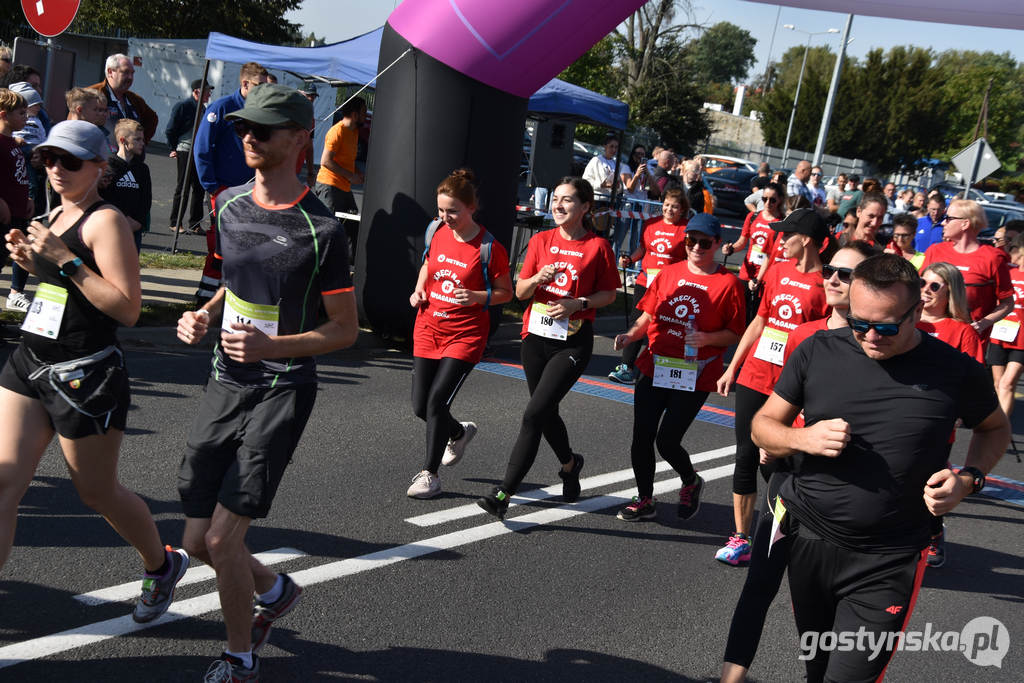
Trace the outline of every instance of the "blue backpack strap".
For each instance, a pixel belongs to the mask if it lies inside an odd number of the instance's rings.
[[[427,259],[431,243],[434,236],[442,223],[441,218],[435,218],[428,226],[426,230],[424,244],[424,250],[421,259],[421,263]]]
[[[492,294],[492,285],[489,273],[489,267],[494,239],[489,232],[485,230],[480,249],[480,259],[483,271],[487,297],[486,295],[485,307],[489,307]]]

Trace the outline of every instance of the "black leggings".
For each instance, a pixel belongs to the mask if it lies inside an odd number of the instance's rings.
[[[735,426],[736,448],[735,465],[733,477],[733,493],[739,495],[755,494],[757,490],[756,476],[760,460],[758,447],[751,440],[751,424],[754,416],[767,400],[769,396],[737,383],[735,389]],[[762,471],[762,475],[767,479],[766,471]]]
[[[766,504],[766,509],[759,515],[753,541],[751,558],[745,582],[735,608],[730,628],[724,657],[724,661],[749,669],[756,653],[767,613],[780,587],[787,566],[792,536],[785,536],[773,545],[769,554],[770,536],[774,518],[770,506]],[[773,499],[772,491],[777,490],[782,480],[780,474],[770,480],[768,501]]]
[[[531,397],[523,414],[520,432],[514,445],[501,487],[506,493],[515,493],[535,461],[542,433],[561,464],[572,462],[573,456],[566,427],[558,412],[558,405],[584,372],[592,354],[593,344],[593,325],[587,320],[578,332],[562,341],[548,339],[529,333],[521,345],[521,358]]]
[[[622,351],[621,362],[629,368],[633,368],[639,354],[647,343],[646,335],[640,339],[627,345]],[[627,321],[627,329],[631,328],[634,323],[640,318],[643,312],[638,309],[637,305],[647,291],[645,287],[640,285],[634,285],[633,302],[633,307],[631,312]]]
[[[669,463],[680,476],[684,485],[692,484],[696,476],[689,454],[682,446],[681,441],[709,395],[705,390],[692,392],[654,387],[652,378],[642,374],[636,383],[634,394],[634,419],[631,452],[632,465],[640,498],[653,497],[655,466],[655,443],[662,458]]]
[[[412,393],[412,402],[415,415],[426,422],[426,451],[423,469],[436,474],[439,468],[448,440],[462,433],[462,425],[452,417],[449,409],[459,389],[475,364],[453,358],[431,359],[414,357]]]

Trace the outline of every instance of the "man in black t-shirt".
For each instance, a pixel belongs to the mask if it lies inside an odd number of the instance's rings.
[[[778,497],[772,500],[781,533],[793,536],[788,567],[795,619],[804,645],[806,635],[866,631],[882,635],[901,631],[909,619],[925,564],[930,516],[949,513],[966,495],[978,491],[1008,445],[1010,430],[983,365],[915,328],[921,309],[918,273],[907,260],[885,253],[865,260],[854,270],[850,293],[849,328],[820,332],[795,349],[769,399],[752,423],[752,437],[756,444],[775,457],[798,456],[800,467],[781,484]],[[814,647],[807,662],[808,680],[869,680],[883,672],[889,658],[867,650],[824,652]],[[957,473],[946,467],[949,437],[958,419],[974,431],[964,468]],[[806,427],[789,427],[803,409]],[[881,650],[891,654],[894,638]],[[837,387],[835,377],[845,378]]]
[[[313,105],[297,90],[269,83],[252,88],[242,109],[229,114],[243,143],[245,161],[256,173],[254,182],[222,191],[216,198],[216,257],[223,261],[222,287],[199,311],[185,313],[178,324],[178,337],[189,345],[200,341],[213,317],[224,316],[211,377],[204,392],[179,471],[179,490],[186,516],[184,545],[215,569],[228,640],[224,654],[211,665],[206,681],[257,680],[259,673],[258,648],[266,641],[272,623],[292,610],[302,591],[286,574],[274,574],[250,555],[244,540],[252,519],[265,517],[312,409],[316,393],[315,356],[352,345],[358,330],[345,233],[336,219],[294,174],[296,161],[308,144]],[[318,320],[321,303],[327,315],[326,323]]]

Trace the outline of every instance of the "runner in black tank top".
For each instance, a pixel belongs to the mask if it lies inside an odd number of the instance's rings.
[[[18,505],[43,454],[56,432],[75,486],[83,502],[105,517],[114,529],[140,553],[145,569],[142,592],[132,616],[138,622],[152,621],[170,606],[176,584],[189,565],[185,551],[164,549],[150,512],[140,497],[122,487],[115,476],[129,402],[128,381],[114,331],[119,324],[133,325],[139,314],[141,299],[137,254],[123,214],[101,201],[95,186],[105,167],[106,143],[102,130],[82,120],[57,123],[39,149],[52,186],[61,195],[61,207],[51,214],[49,227],[34,221],[25,232],[13,230],[6,235],[7,248],[16,263],[39,277],[40,283],[23,325],[24,343],[12,353],[0,376],[0,411],[9,421],[0,435],[0,567],[7,560],[13,541]]]

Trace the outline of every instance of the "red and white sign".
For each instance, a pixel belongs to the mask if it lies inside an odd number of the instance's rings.
[[[80,0],[21,0],[21,5],[26,19],[33,29],[43,36],[52,37],[59,35],[67,29],[75,18],[80,5]]]

